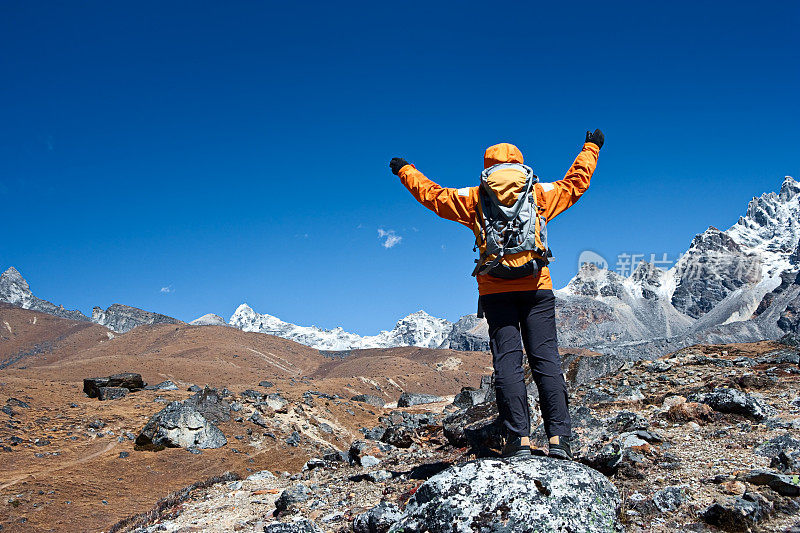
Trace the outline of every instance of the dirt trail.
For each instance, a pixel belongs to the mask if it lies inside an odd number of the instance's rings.
[[[116,440],[107,444],[104,448],[86,456],[66,462],[57,466],[41,470],[31,473],[24,474],[11,479],[0,479],[0,490],[3,490],[29,478],[37,479],[37,476],[48,474],[68,468],[91,460],[110,451],[116,447],[118,443]]]

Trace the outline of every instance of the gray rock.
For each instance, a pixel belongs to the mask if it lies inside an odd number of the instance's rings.
[[[373,456],[367,455],[363,455],[365,456],[360,457],[360,462],[361,466],[369,468],[370,467],[376,466],[380,463],[380,459]]]
[[[206,386],[203,390],[198,392],[184,402],[192,406],[212,423],[227,422],[231,417],[231,406],[220,394],[217,390]]]
[[[484,389],[476,389],[464,387],[459,394],[456,395],[453,401],[453,404],[461,409],[465,409],[484,402],[487,397],[487,391]]]
[[[392,525],[402,518],[402,513],[396,504],[384,501],[367,511],[356,516],[353,522],[353,529],[354,533],[387,533]]]
[[[743,496],[734,498],[729,497],[718,501],[707,508],[701,515],[704,521],[727,531],[748,531],[768,517],[771,512],[771,505],[759,493],[747,492]]]
[[[774,414],[775,410],[770,406],[757,397],[745,393],[736,389],[726,388],[719,388],[710,393],[702,393],[689,396],[689,400],[707,404],[718,412],[738,414],[752,418],[756,420],[762,420]]]
[[[278,393],[265,394],[261,402],[277,412],[283,413],[287,412],[289,402]]]
[[[377,407],[382,408],[386,402],[381,398],[377,396],[368,394],[359,394],[351,397],[351,401],[354,401],[368,404]]]
[[[800,496],[800,483],[796,481],[794,476],[790,476],[764,469],[757,469],[737,476],[738,479],[745,481],[754,485],[766,485],[781,495],[793,497]]]
[[[434,395],[422,393],[413,393],[403,392],[397,402],[398,407],[409,407],[417,405],[439,402],[444,400],[442,397]]]
[[[402,426],[392,426],[387,428],[380,439],[381,441],[399,448],[409,448],[414,442],[417,435],[414,429]]]
[[[297,447],[300,443],[300,436],[298,432],[297,431],[293,431],[290,436],[285,439],[286,444],[290,446]]]
[[[228,443],[222,432],[191,405],[184,402],[175,401],[169,404],[150,419],[136,439],[136,444],[142,446],[148,445],[204,449],[221,447]]]
[[[795,451],[800,451],[800,440],[796,439],[788,432],[786,432],[764,442],[755,449],[755,454],[771,458],[776,457],[782,452],[789,453]]]
[[[308,500],[311,491],[303,484],[297,484],[292,487],[285,489],[278,498],[275,503],[277,511],[280,512],[286,511],[290,506]]]
[[[113,400],[121,398],[128,394],[129,389],[122,387],[99,387],[98,390],[98,396],[97,396],[99,400]]]
[[[619,526],[616,516],[620,501],[616,488],[600,473],[578,463],[535,457],[523,460],[506,460],[484,459],[449,468],[424,482],[407,503],[402,518],[391,527],[390,531],[470,532],[475,531],[579,531],[587,533],[615,531]]]
[[[276,479],[275,475],[271,472],[267,470],[263,470],[250,475],[245,479],[251,481],[263,481],[274,480]]]
[[[259,382],[259,386],[266,388],[270,388],[274,386],[273,382],[266,380],[264,380]]]
[[[664,513],[675,511],[686,501],[686,497],[684,489],[682,487],[674,486],[670,486],[656,492],[653,496],[653,504],[659,512]]]
[[[321,533],[321,530],[311,521],[305,518],[301,518],[290,522],[285,522],[275,521],[265,524],[263,530],[266,533]]]
[[[378,426],[371,428],[362,428],[362,432],[364,433],[365,438],[373,440],[381,440],[386,431],[386,428],[382,426]]]
[[[369,472],[364,475],[365,479],[374,482],[380,482],[385,481],[392,478],[392,473],[386,470],[376,470],[378,471]]]
[[[178,390],[177,384],[170,380],[166,380],[162,382],[155,385],[149,385],[144,388],[147,390],[163,390],[167,391],[174,390]]]
[[[247,419],[251,422],[263,428],[269,427],[269,422],[264,416],[257,412],[253,412],[251,416]]]

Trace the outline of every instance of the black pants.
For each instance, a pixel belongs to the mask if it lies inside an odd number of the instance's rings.
[[[495,384],[499,417],[510,436],[529,436],[531,431],[529,409],[523,367],[523,342],[539,395],[546,436],[569,436],[571,432],[571,423],[568,407],[566,384],[562,373],[560,357],[557,348],[557,337],[555,319],[555,297],[551,289],[500,293],[480,296],[480,304],[488,323],[491,348],[495,373]]]

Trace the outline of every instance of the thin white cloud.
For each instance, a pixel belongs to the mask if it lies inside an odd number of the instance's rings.
[[[163,286],[160,290],[161,293],[169,293],[173,292],[172,284],[164,287]]]
[[[397,235],[395,231],[391,229],[389,230],[385,230],[382,228],[378,228],[378,235],[379,239],[384,239],[382,246],[387,249],[395,246],[402,241],[402,236]]]

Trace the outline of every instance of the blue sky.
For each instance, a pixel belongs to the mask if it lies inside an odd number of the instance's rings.
[[[796,32],[800,14],[797,1],[742,5],[730,2],[503,4],[460,2],[458,8],[436,3],[135,2],[8,2],[0,5],[0,207],[0,269],[16,265],[40,297],[86,312],[118,302],[190,320],[209,311],[228,317],[241,302],[290,321],[372,334],[419,308],[452,320],[475,310],[471,231],[421,208],[386,167],[391,156],[403,156],[443,186],[461,187],[477,183],[485,146],[504,141],[517,144],[543,181],[560,179],[581,147],[585,129],[603,128],[607,139],[591,188],[575,207],[558,218],[550,226],[554,282],[560,288],[574,275],[581,250],[596,250],[614,264],[619,253],[668,254],[672,260],[709,224],[727,229],[743,213],[751,196],[778,188],[785,174],[797,176],[800,78]]]

